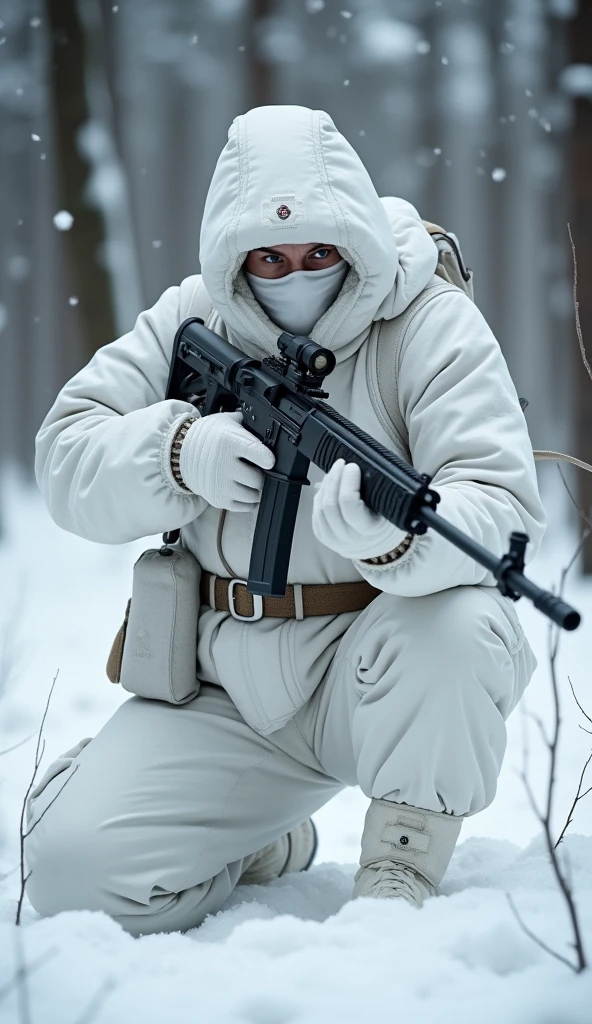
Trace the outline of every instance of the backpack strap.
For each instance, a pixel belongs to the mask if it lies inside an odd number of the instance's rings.
[[[400,315],[389,321],[379,321],[370,335],[368,342],[367,367],[367,378],[370,397],[376,414],[381,424],[390,438],[410,461],[408,430],[400,410],[398,398],[397,369],[398,355],[407,330],[415,315],[429,302],[439,294],[457,290],[456,285],[442,281],[435,275],[431,281]]]
[[[192,292],[187,312],[185,318],[192,317],[198,317],[203,320],[206,325],[209,317],[213,311],[213,303],[207,291],[201,275],[199,275]]]
[[[438,262],[434,273],[444,281],[457,287],[474,302],[473,285],[473,273],[465,264],[458,239],[452,232],[448,232],[440,226],[428,221],[422,221],[424,226],[432,238],[438,249]]]

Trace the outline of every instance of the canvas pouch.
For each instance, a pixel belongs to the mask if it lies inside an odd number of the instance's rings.
[[[147,549],[134,564],[132,596],[127,605],[124,621],[113,643],[107,663],[107,675],[111,682],[120,683],[127,691],[140,696],[180,705],[197,696],[199,689],[197,674],[197,631],[200,601],[201,567],[193,554],[182,547],[165,543],[161,549]]]

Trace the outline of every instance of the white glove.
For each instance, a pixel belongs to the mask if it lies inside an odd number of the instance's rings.
[[[179,461],[179,469],[186,486],[216,508],[232,511],[251,511],[260,501],[264,478],[263,470],[270,470],[276,461],[273,453],[261,442],[241,425],[243,413],[237,411],[230,413],[217,413],[198,419],[189,429],[182,443]]]
[[[361,560],[376,557],[392,551],[406,537],[406,531],[400,529],[382,516],[370,510],[360,498],[361,472],[359,465],[338,459],[317,489],[313,505],[312,525],[315,536],[323,544],[344,557],[354,560]]]

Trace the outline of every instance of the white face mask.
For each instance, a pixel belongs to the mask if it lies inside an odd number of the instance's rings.
[[[309,335],[315,325],[336,299],[350,266],[343,258],[339,263],[324,269],[312,271],[295,271],[281,278],[273,279],[262,278],[246,271],[246,277],[250,287],[259,303],[273,322],[284,330],[297,335]]]

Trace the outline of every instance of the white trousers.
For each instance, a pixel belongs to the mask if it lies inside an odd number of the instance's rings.
[[[492,588],[464,586],[415,599],[382,594],[363,611],[344,634],[320,686],[287,724],[265,737],[246,723],[223,688],[205,683],[195,700],[180,706],[134,697],[125,702],[92,740],[57,759],[30,796],[29,824],[39,821],[27,841],[28,895],[33,906],[44,915],[75,909],[104,910],[132,934],[189,929],[219,909],[238,882],[245,858],[307,818],[344,786],[359,785],[368,797],[387,798],[414,806],[461,815],[474,814],[492,802],[506,744],[505,722],[532,676],[536,661],[511,603]]]

